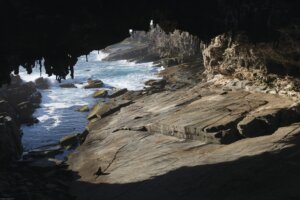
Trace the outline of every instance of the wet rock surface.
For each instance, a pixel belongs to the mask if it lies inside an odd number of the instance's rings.
[[[86,105],[87,106],[83,106],[77,109],[76,111],[81,112],[89,112],[89,110],[90,110],[88,106]]]
[[[105,90],[98,90],[94,92],[93,97],[96,98],[105,98],[107,96],[108,92]]]

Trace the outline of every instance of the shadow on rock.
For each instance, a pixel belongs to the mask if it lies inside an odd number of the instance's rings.
[[[140,182],[121,184],[93,184],[77,180],[73,185],[71,191],[80,197],[79,199],[101,199],[105,200],[110,199],[129,199],[133,200],[148,199],[205,199],[300,199],[299,183],[300,173],[299,175],[300,157],[300,134],[294,136],[287,142],[283,144],[286,148],[279,151],[268,152],[253,156],[247,156],[234,161],[190,167],[183,167],[160,176],[154,177],[151,179]]]

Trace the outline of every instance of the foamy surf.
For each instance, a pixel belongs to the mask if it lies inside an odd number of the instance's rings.
[[[87,57],[89,62],[86,62],[86,56],[79,57],[76,65],[74,66],[75,70],[75,78],[73,79],[67,76],[67,80],[63,80],[63,83],[74,83],[77,88],[61,88],[59,83],[56,81],[54,76],[48,78],[46,74],[42,74],[43,77],[48,79],[51,85],[50,89],[46,90],[41,90],[42,96],[42,101],[41,108],[37,109],[34,115],[38,117],[40,123],[34,125],[30,127],[24,126],[22,127],[24,134],[22,139],[25,151],[58,142],[61,137],[74,133],[79,133],[83,131],[87,122],[86,117],[87,113],[76,112],[76,109],[84,105],[91,107],[98,101],[91,96],[96,89],[85,89],[83,88],[89,78],[94,79],[99,79],[103,81],[105,89],[108,89],[112,87],[121,88],[126,88],[129,90],[140,90],[144,88],[144,82],[150,79],[159,79],[157,72],[163,68],[153,67],[153,63],[135,63],[124,60],[112,62],[102,61],[108,54],[101,51],[92,51]],[[40,77],[40,72],[38,67],[33,69],[33,73],[29,76],[24,70],[20,69],[20,74],[23,80],[28,81],[33,81]]]

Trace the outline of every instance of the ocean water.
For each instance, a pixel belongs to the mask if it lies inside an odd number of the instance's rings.
[[[50,77],[42,73],[42,76],[49,79],[51,86],[48,90],[39,90],[42,94],[42,100],[41,107],[36,110],[34,114],[38,119],[39,123],[32,126],[22,126],[23,134],[22,140],[24,149],[25,152],[39,147],[54,144],[58,142],[60,138],[70,134],[83,132],[87,123],[86,117],[88,113],[80,113],[75,110],[83,105],[87,105],[91,108],[100,99],[95,99],[91,96],[96,89],[86,89],[82,88],[87,84],[87,79],[101,79],[104,83],[104,89],[110,90],[112,87],[121,88],[126,88],[129,90],[139,90],[143,89],[145,81],[151,79],[159,79],[157,72],[162,68],[153,67],[153,63],[147,63],[137,64],[125,61],[117,61],[111,62],[103,61],[101,60],[108,55],[101,52],[93,51],[88,56],[88,62],[86,62],[86,56],[78,57],[78,61],[74,68],[75,79],[67,78],[67,80],[63,80],[62,83],[74,83],[78,88],[60,88],[59,85],[54,76]],[[26,81],[33,81],[40,76],[40,72],[37,66],[29,76],[22,68],[20,71],[21,78]]]

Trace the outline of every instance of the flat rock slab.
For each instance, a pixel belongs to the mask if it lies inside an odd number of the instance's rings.
[[[234,192],[239,191],[239,198],[247,196],[248,187],[259,184],[262,189],[265,185],[274,189],[276,185],[273,179],[263,179],[255,173],[262,175],[271,174],[280,175],[280,179],[290,181],[294,174],[286,174],[281,177],[282,169],[273,161],[271,152],[275,153],[279,150],[294,148],[300,141],[295,139],[300,135],[300,124],[287,124],[293,122],[288,120],[284,123],[279,123],[271,135],[243,139],[236,142],[238,136],[243,137],[238,127],[249,119],[259,119],[278,111],[299,110],[297,105],[290,99],[268,94],[243,92],[233,92],[229,91],[224,94],[222,90],[202,88],[200,85],[193,88],[171,92],[167,91],[138,98],[129,105],[121,107],[114,103],[101,111],[97,109],[95,122],[89,125],[89,132],[84,143],[70,155],[68,162],[70,169],[76,172],[81,178],[72,185],[72,192],[82,199],[135,199],[194,199],[200,197],[206,199],[219,199],[227,194],[234,196]],[[118,112],[114,112],[113,115],[108,114],[103,118],[98,118],[110,108],[118,107]],[[236,141],[228,145],[221,144],[225,141]],[[102,175],[95,175],[101,166]],[[253,160],[249,161],[248,156],[253,156]],[[238,187],[234,187],[242,185],[245,191]],[[262,165],[262,160],[268,164]],[[254,179],[256,183],[248,182]],[[292,150],[293,156],[297,151]],[[294,171],[289,169],[286,173]],[[136,127],[146,127],[140,129]],[[253,169],[249,173],[249,168]],[[225,189],[217,190],[224,187]]]
[[[127,131],[121,131],[110,134],[104,139],[96,141],[89,140],[74,153],[69,159],[70,168],[74,171],[78,172],[81,178],[71,185],[71,192],[80,199],[126,199],[156,199],[164,195],[164,199],[175,199],[180,196],[184,199],[194,199],[199,196],[205,199],[218,199],[225,195],[229,200],[233,197],[251,199],[262,191],[261,197],[270,197],[267,191],[271,190],[273,195],[288,194],[292,191],[294,195],[299,195],[297,182],[299,177],[297,172],[300,162],[295,162],[296,153],[300,151],[299,147],[300,125],[296,124],[280,128],[272,135],[241,140],[229,145],[204,144],[199,141],[186,141],[166,135]],[[103,175],[99,176],[93,175],[100,166],[103,170]],[[215,188],[222,188],[225,184],[227,189],[215,193]],[[283,154],[269,153],[280,151],[287,152]],[[286,185],[276,181],[283,181],[290,184]],[[250,196],[248,188],[253,188]],[[254,189],[254,185],[262,189]]]
[[[133,102],[129,100],[120,100],[122,101],[117,101],[101,102],[95,105],[91,112],[88,116],[87,118],[90,120],[94,119],[95,118],[102,118],[115,112],[120,110],[123,107],[130,105]]]

